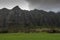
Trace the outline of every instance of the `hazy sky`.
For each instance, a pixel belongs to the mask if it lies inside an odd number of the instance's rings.
[[[29,8],[31,9],[35,9],[35,8],[43,10],[42,9],[44,10],[51,11],[60,11],[60,0],[27,0],[29,4]]]
[[[12,8],[17,5],[21,7],[20,8],[24,9],[29,10],[28,5],[28,3],[24,0],[0,0],[0,8],[5,8],[3,7],[11,9]]]
[[[19,5],[21,9],[27,9],[25,10],[34,9],[38,9],[50,11],[60,11],[60,0],[0,0],[0,8],[4,8],[3,7],[11,9],[12,8],[17,5]]]

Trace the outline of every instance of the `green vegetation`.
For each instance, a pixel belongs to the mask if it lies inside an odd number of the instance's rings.
[[[55,34],[51,33],[52,34],[44,33],[9,33],[5,34],[0,34],[0,40],[60,40],[60,34],[56,33]]]

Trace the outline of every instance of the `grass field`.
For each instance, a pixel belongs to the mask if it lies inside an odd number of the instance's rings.
[[[8,34],[4,33],[6,34],[0,34],[0,40],[60,40],[60,34],[56,33],[54,34],[42,33],[6,33]]]

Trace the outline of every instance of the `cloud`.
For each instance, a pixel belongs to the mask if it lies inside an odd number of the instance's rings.
[[[24,0],[0,0],[0,8],[5,8],[3,7],[11,9],[12,8],[17,5],[21,7],[19,8],[26,9],[28,10],[28,5],[26,1]]]
[[[38,9],[50,11],[59,11],[60,9],[60,0],[27,0],[27,1],[29,4],[29,8],[32,9]]]

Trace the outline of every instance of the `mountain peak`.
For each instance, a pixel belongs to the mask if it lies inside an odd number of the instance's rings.
[[[3,8],[0,10],[9,10],[7,8]]]
[[[9,11],[9,9],[5,8],[4,8],[0,9],[0,10],[4,12]]]
[[[15,6],[12,10],[20,10],[20,7],[19,6]]]

